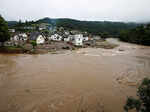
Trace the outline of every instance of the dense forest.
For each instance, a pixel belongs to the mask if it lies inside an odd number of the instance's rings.
[[[86,31],[92,34],[96,35],[100,35],[102,33],[107,33],[111,35],[118,35],[121,30],[126,29],[131,29],[136,27],[137,26],[139,25],[135,23],[129,23],[117,22],[101,21],[82,21],[70,19],[59,19],[55,22],[58,24],[55,24],[59,27],[63,27],[67,29],[75,30]]]
[[[19,26],[23,26],[28,25],[26,26],[34,25],[42,23],[47,23],[53,25],[51,26],[63,27],[68,30],[74,30],[85,31],[92,34],[96,35],[100,35],[104,33],[106,34],[113,35],[118,35],[120,31],[126,29],[124,30],[131,29],[132,29],[138,26],[140,24],[132,23],[115,22],[107,21],[82,21],[71,19],[63,18],[57,19],[45,18],[44,18],[36,21],[27,21],[21,24],[20,23],[22,22],[19,22],[15,25],[14,25],[15,23],[14,21],[10,22],[8,22],[10,27],[11,26],[17,26],[15,27],[18,28]]]
[[[123,41],[134,43],[139,44],[146,45],[150,45],[150,24],[146,25],[142,25],[130,30],[124,30],[120,32],[120,34],[119,38]]]

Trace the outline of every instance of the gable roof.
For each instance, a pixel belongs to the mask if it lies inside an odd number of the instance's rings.
[[[32,32],[30,35],[29,39],[32,40],[36,40],[39,35],[41,35],[41,33],[39,32]]]

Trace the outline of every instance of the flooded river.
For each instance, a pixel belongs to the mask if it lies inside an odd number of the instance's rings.
[[[137,45],[125,43],[120,42],[109,39],[108,41],[119,44],[121,45],[113,50],[109,50],[97,48],[89,48],[81,49],[77,51],[67,51],[62,54],[52,54],[36,55],[18,54],[14,55],[6,54],[0,54],[0,108],[0,112],[88,112],[123,112],[123,106],[128,95],[129,96],[135,96],[137,87],[142,78],[150,76],[150,47],[137,46]]]

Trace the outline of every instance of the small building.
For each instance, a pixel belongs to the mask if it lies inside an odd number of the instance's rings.
[[[72,40],[72,43],[76,46],[83,46],[83,35],[81,34],[77,34],[76,36],[75,34]]]
[[[69,31],[65,31],[64,33],[65,35],[69,35],[70,34]]]
[[[45,30],[47,28],[43,27],[40,26],[39,28],[40,32],[41,30]]]
[[[39,26],[39,30],[41,31],[42,30],[46,30],[47,28],[47,24],[45,23],[41,23]]]
[[[25,44],[28,39],[28,38],[27,34],[23,33],[19,33],[14,35],[10,38],[10,41],[13,45],[18,46],[16,45],[21,45]],[[8,42],[7,44],[9,44]]]
[[[30,26],[26,26],[24,27],[23,28],[23,29],[28,30],[33,30],[37,28]]]
[[[68,37],[64,38],[64,40],[65,42],[69,42],[71,40],[69,39],[71,38]]]
[[[45,38],[41,33],[37,32],[33,32],[32,34],[31,32],[29,39],[32,40],[36,41],[37,44],[44,44],[45,42]]]
[[[14,43],[11,41],[6,41],[5,43],[4,41],[4,46],[14,46]]]
[[[15,35],[11,37],[10,40],[13,41],[19,41],[19,36],[17,35]]]
[[[89,40],[89,37],[83,37],[83,40],[84,42]]]
[[[14,33],[15,33],[15,29],[9,29],[8,28],[9,32]]]
[[[62,41],[62,36],[61,36],[58,34],[53,34],[55,35],[51,35],[50,40],[57,41]]]
[[[93,36],[93,40],[100,40],[102,38],[99,36]]]
[[[20,40],[27,41],[28,37],[29,36],[25,33],[20,33],[19,36]]]
[[[29,36],[25,33],[17,33],[9,39],[12,41],[27,41],[28,37]]]
[[[74,35],[70,35],[64,38],[65,43],[66,42],[68,42],[72,41],[72,40],[74,37]]]

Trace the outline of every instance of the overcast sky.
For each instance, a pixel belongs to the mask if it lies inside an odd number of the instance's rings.
[[[70,18],[82,20],[103,21],[103,20],[108,21],[115,21],[136,22],[145,22],[150,21],[150,0],[0,0],[0,14],[7,20],[20,20],[18,19],[25,20],[35,20],[40,19],[45,17],[56,18]]]

